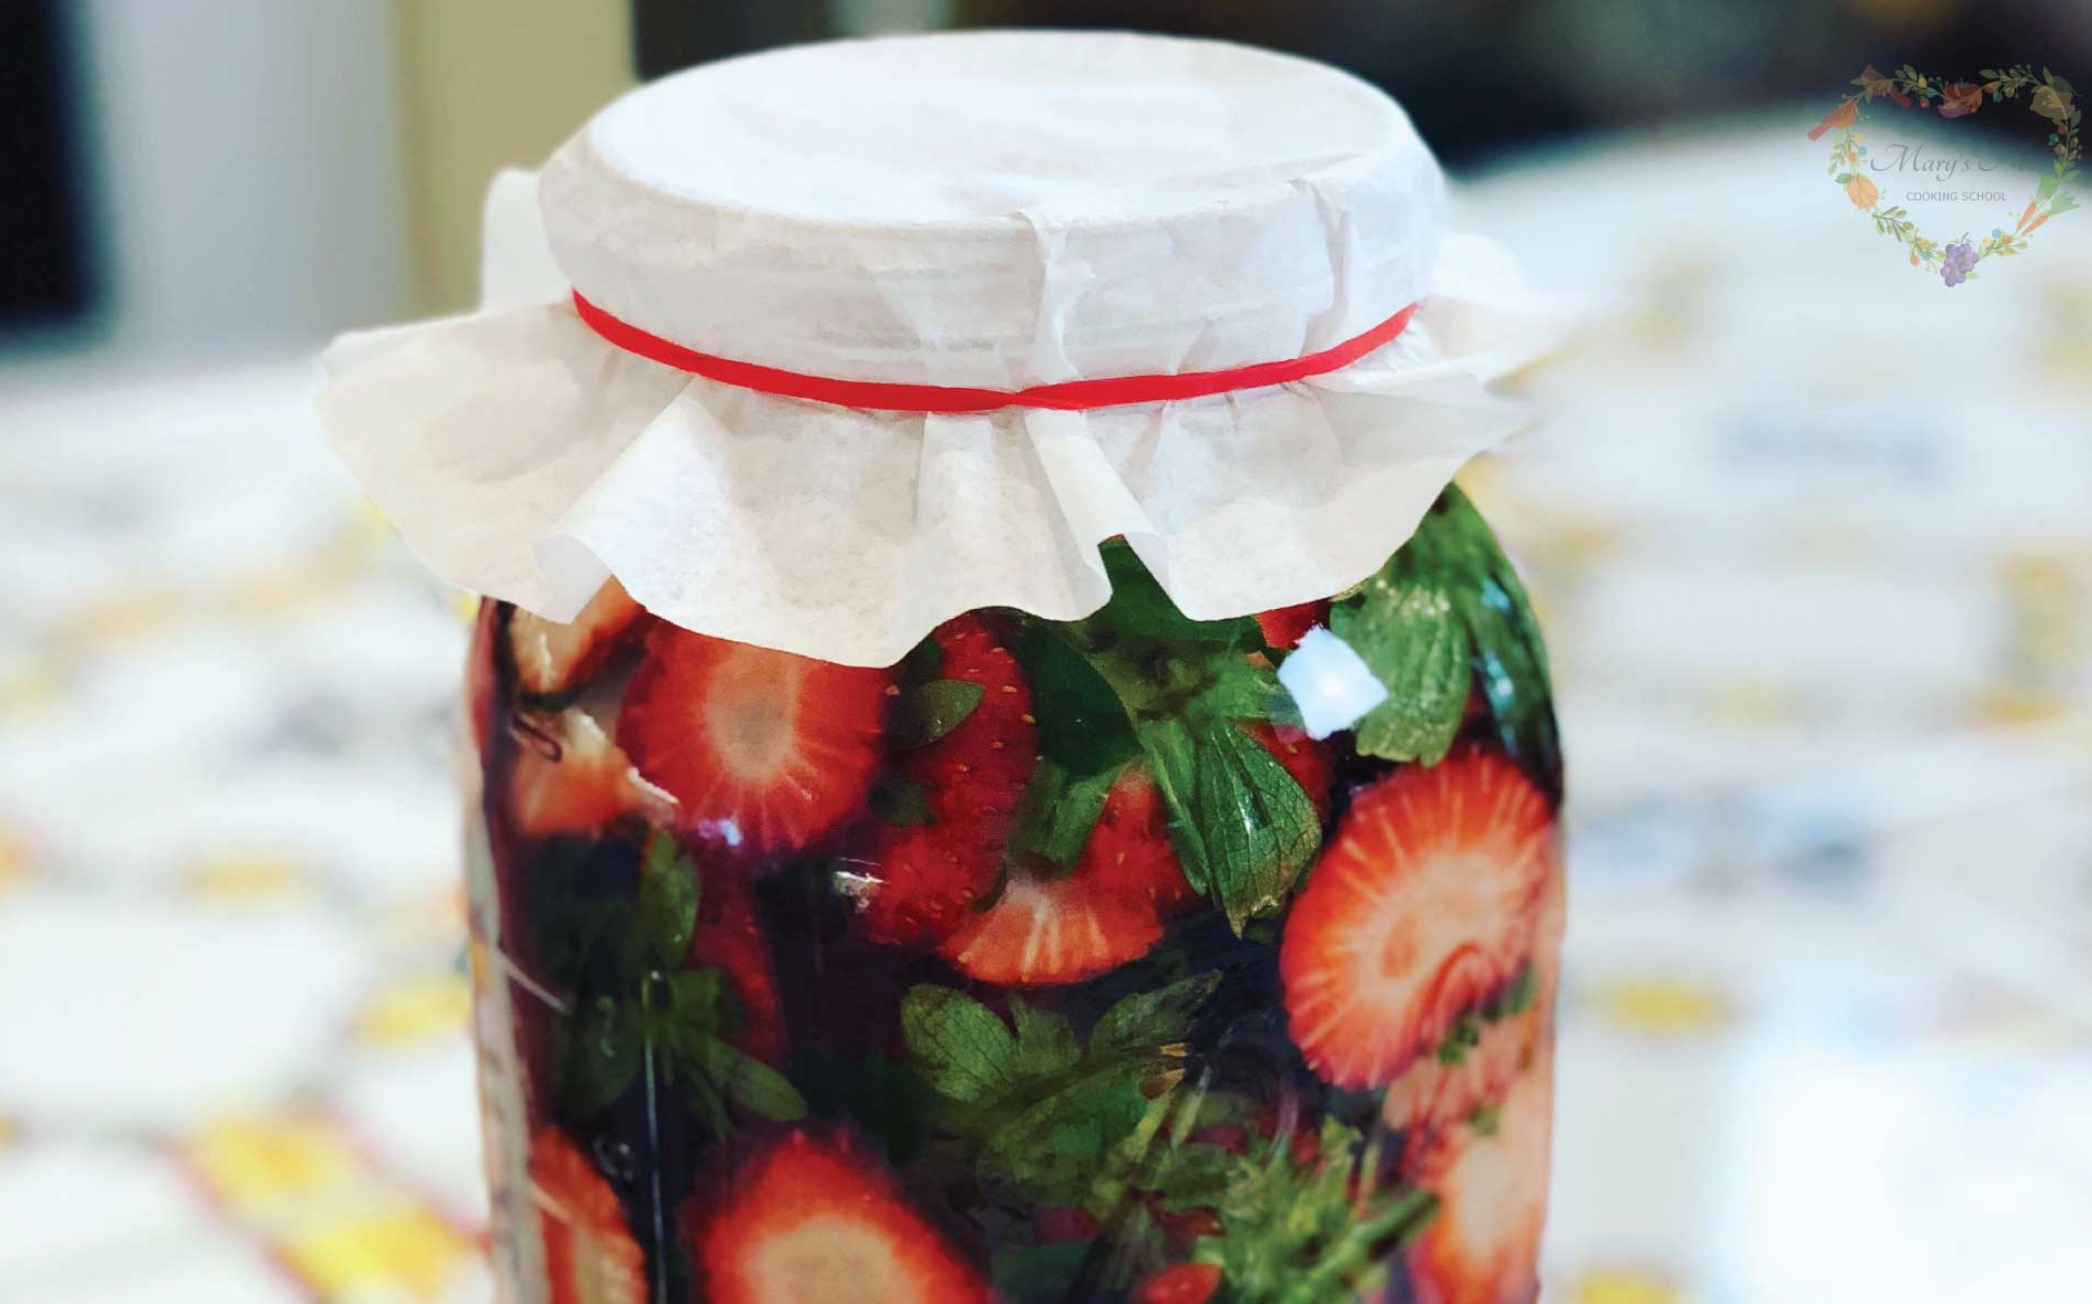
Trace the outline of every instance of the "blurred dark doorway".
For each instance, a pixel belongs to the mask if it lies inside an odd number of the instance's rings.
[[[62,0],[15,0],[7,6],[7,37],[0,44],[0,331],[70,325],[83,319],[93,305],[86,209],[81,192],[84,169],[76,123],[75,68]]]
[[[762,0],[758,3],[692,3],[688,0],[632,0],[635,65],[640,79],[648,80],[700,62],[784,44],[823,38],[836,33],[831,4],[824,0]]]

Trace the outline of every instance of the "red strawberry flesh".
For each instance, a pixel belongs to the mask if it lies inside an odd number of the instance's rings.
[[[1138,1304],[1205,1304],[1219,1287],[1223,1277],[1222,1270],[1217,1265],[1201,1263],[1184,1263],[1161,1269],[1144,1280],[1134,1295]]]
[[[1255,617],[1268,647],[1280,650],[1288,650],[1296,646],[1304,635],[1313,627],[1327,622],[1330,606],[1327,599],[1259,612]]]

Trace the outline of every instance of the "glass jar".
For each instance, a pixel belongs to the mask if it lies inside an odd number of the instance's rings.
[[[1554,1004],[1563,898],[1557,819],[1562,779],[1544,655],[1522,586],[1472,506],[1450,487],[1378,575],[1334,599],[1227,621],[1185,619],[1122,541],[1105,544],[1111,600],[1078,622],[986,609],[946,622],[892,668],[850,668],[696,634],[648,616],[613,581],[570,626],[487,602],[471,655],[475,972],[499,1278],[507,1300],[577,1304],[653,1301],[1065,1301],[1511,1304],[1532,1299],[1547,1186]]]

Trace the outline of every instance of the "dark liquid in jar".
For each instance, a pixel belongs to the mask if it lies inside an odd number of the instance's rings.
[[[475,641],[467,702],[483,781],[475,846],[475,953],[498,1270],[518,1300],[675,1301],[1399,1301],[1507,1304],[1531,1299],[1546,1190],[1561,881],[1557,819],[1561,773],[1543,656],[1521,586],[1473,509],[1451,489],[1405,548],[1354,593],[1233,621],[1190,622],[1120,542],[1106,545],[1114,598],[1076,623],[989,609],[948,621],[894,668],[849,668],[697,635],[652,619],[612,583],[571,626],[487,603]],[[1312,739],[1277,673],[1311,629],[1342,641],[1389,694],[1353,728]]]

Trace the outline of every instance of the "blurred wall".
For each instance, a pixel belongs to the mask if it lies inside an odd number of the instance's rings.
[[[956,15],[956,0],[832,0],[834,28],[843,34],[864,34],[937,28],[952,24]]]
[[[599,106],[634,83],[629,7],[611,0],[393,0],[391,11],[399,81],[402,157],[418,311],[447,313],[470,307],[478,296],[480,208],[490,179],[504,165],[536,166]]]
[[[382,6],[363,0],[83,0],[71,14],[84,75],[82,129],[88,148],[109,345],[128,354],[206,358],[261,348],[294,347],[348,325],[394,317],[406,301],[407,273],[395,155],[399,126],[392,109],[391,47]]]

